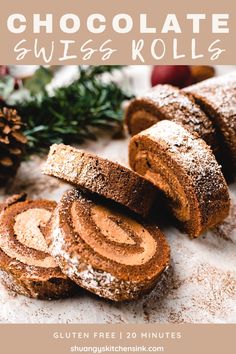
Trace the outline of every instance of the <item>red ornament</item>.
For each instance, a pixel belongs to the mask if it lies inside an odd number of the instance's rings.
[[[9,74],[9,71],[7,66],[5,65],[0,65],[0,77],[3,77]]]
[[[170,84],[177,87],[182,88],[187,86],[191,84],[192,79],[190,66],[184,65],[157,65],[153,67],[153,68],[151,76],[151,82],[152,86],[154,86],[158,84]]]

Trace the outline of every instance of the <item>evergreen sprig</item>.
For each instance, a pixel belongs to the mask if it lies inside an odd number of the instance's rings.
[[[121,129],[123,112],[122,109],[122,102],[131,97],[113,82],[103,83],[100,77],[102,73],[110,72],[119,66],[90,66],[85,69],[80,67],[80,78],[68,86],[59,88],[55,91],[52,97],[44,90],[40,98],[36,95],[29,100],[23,102],[19,102],[16,107],[25,124],[24,134],[28,137],[28,154],[39,153],[46,150],[52,143],[80,143],[85,139],[95,139],[94,128],[115,128]]]

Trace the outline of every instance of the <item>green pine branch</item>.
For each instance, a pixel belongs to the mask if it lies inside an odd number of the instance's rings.
[[[121,105],[124,100],[130,99],[130,95],[127,94],[113,82],[107,83],[103,83],[100,79],[100,75],[106,72],[110,72],[116,68],[121,68],[117,66],[90,66],[86,70],[80,67],[80,78],[68,86],[57,89],[52,97],[45,90],[39,99],[38,95],[27,101],[19,103],[15,106],[25,124],[24,133],[28,139],[28,154],[44,152],[51,144],[63,142],[67,144],[76,143],[80,143],[86,139],[94,139],[94,127],[101,129],[108,128],[112,131],[116,129],[122,130],[122,121],[123,113]]]

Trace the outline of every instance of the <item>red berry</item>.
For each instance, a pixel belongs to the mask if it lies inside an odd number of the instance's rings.
[[[190,66],[184,65],[157,65],[153,67],[151,78],[151,82],[152,86],[154,86],[158,84],[170,84],[181,88],[190,85],[192,80],[191,79],[191,71]]]

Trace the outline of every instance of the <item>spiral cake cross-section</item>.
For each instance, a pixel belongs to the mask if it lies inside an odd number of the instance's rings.
[[[141,294],[151,290],[157,283],[162,272],[167,269],[169,262],[169,247],[161,231],[156,227],[147,226],[126,215],[115,205],[111,205],[100,199],[96,199],[90,194],[76,190],[72,190],[65,193],[59,203],[46,233],[46,237],[50,253],[55,259],[64,273],[80,286],[102,297],[117,301],[136,299]]]
[[[161,120],[171,120],[186,126],[191,131],[196,133],[217,153],[219,149],[216,131],[212,123],[192,97],[179,89],[170,85],[157,85],[145,94],[132,100],[127,108],[125,120],[131,135],[134,135],[150,127]]]
[[[9,201],[2,204],[0,218],[0,275],[1,279],[6,286],[17,293],[30,297],[43,299],[60,298],[71,294],[75,286],[61,271],[53,259],[48,253],[48,248],[44,236],[44,232],[42,228],[47,224],[56,206],[56,203],[48,200],[22,201],[17,202],[17,198],[11,198]]]
[[[149,180],[165,193],[169,207],[179,222],[182,229],[192,237],[197,237],[206,230],[216,225],[228,215],[230,202],[228,189],[220,168],[212,152],[205,142],[195,134],[192,133],[183,126],[171,121],[163,120],[146,130],[136,135],[131,139],[129,149],[129,159],[131,168]]]

